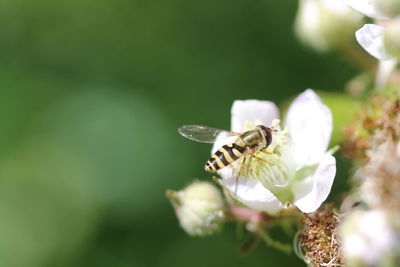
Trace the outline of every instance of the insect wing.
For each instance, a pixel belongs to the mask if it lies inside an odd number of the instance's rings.
[[[224,133],[228,136],[234,136],[239,134],[232,132],[219,129],[206,126],[196,125],[184,125],[179,128],[178,131],[181,135],[191,140],[204,143],[214,143],[215,139],[217,138],[219,134]]]

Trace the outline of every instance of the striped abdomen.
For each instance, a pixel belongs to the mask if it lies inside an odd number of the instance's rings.
[[[246,151],[246,147],[243,147],[238,145],[234,143],[233,143],[228,144],[223,146],[213,154],[211,158],[207,161],[205,166],[205,170],[209,172],[215,172],[222,168],[223,168],[229,165],[238,159],[243,156]]]

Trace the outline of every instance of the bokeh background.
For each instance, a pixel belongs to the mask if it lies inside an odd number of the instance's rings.
[[[293,24],[297,7],[297,1],[265,0],[223,0],[217,1],[167,0],[36,0],[1,0],[0,5],[0,267],[93,266],[108,267],[147,266],[305,266],[294,256],[290,257],[262,244],[248,255],[239,255],[240,240],[235,236],[235,226],[229,225],[222,234],[204,238],[189,238],[180,228],[170,205],[164,194],[165,189],[180,189],[195,179],[207,180],[211,177],[202,170],[210,151],[210,145],[191,142],[179,136],[175,130],[182,124],[200,124],[229,129],[231,104],[236,99],[268,99],[281,104],[307,88],[328,92],[342,92],[344,85],[358,70],[335,54],[317,54],[299,43],[293,34]],[[340,167],[330,199],[337,200],[340,191],[346,189],[348,164],[338,155]]]

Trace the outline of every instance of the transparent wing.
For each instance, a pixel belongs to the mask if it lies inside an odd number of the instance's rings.
[[[228,136],[236,136],[240,134],[224,130],[214,128],[206,126],[196,125],[182,125],[178,130],[179,133],[183,136],[191,140],[192,140],[205,143],[214,143],[215,139],[217,138],[219,134],[224,133]]]

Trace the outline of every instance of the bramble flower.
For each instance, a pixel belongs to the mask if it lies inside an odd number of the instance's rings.
[[[366,24],[355,33],[358,43],[370,54],[379,60],[379,65],[376,84],[381,88],[386,82],[396,66],[400,57],[400,25],[399,18],[397,19],[389,20],[400,13],[400,8],[398,0],[374,0],[370,1],[360,0],[347,0],[347,4],[365,15],[375,19],[381,20],[385,21],[381,25],[373,24]]]
[[[345,220],[341,226],[341,239],[343,242],[343,249],[345,261],[347,266],[397,266],[398,259],[396,259],[400,250],[399,243],[400,239],[398,234],[392,226],[392,222],[396,220],[381,210],[376,210],[364,211],[358,210],[350,214]],[[397,214],[392,215],[397,216]]]
[[[203,182],[197,181],[188,186],[184,189],[180,191],[167,190],[166,194],[173,206],[182,228],[190,235],[202,236],[212,234],[220,230],[225,220],[225,216],[224,212],[225,206],[221,193],[214,185],[208,182]]]
[[[248,158],[244,165],[239,159],[229,167],[223,168],[218,172],[222,178],[221,183],[233,198],[252,209],[264,211],[274,215],[280,210],[293,204],[302,211],[307,213],[315,211],[328,196],[336,173],[336,160],[327,149],[332,131],[332,116],[328,107],[324,105],[312,89],[308,89],[297,97],[290,106],[286,120],[286,126],[282,131],[278,118],[278,110],[274,103],[267,101],[251,100],[235,101],[232,107],[231,130],[235,132],[240,132],[248,130],[260,124],[274,128],[272,144],[266,148],[267,153],[257,152],[257,158]],[[225,144],[233,141],[232,137],[221,134],[214,143],[213,152]]]
[[[362,13],[369,17],[386,20],[394,17],[400,14],[400,4],[398,0],[346,0],[346,2],[349,6]]]
[[[395,16],[390,16],[394,14],[383,11],[386,9],[378,8],[384,6],[392,6],[393,4],[384,3],[390,1],[394,2],[398,9],[391,9],[396,15],[400,15],[400,5],[398,0],[393,1],[391,0],[374,0],[370,1],[360,0],[347,0],[347,4],[351,7],[365,15],[374,19],[382,20],[382,25],[372,24],[366,24],[356,32],[356,38],[360,45],[371,55],[380,60],[389,60],[395,58],[399,48],[397,45],[400,41],[400,37],[399,34],[394,34],[399,32],[399,19],[395,19]]]
[[[344,2],[336,0],[299,0],[299,8],[296,16],[295,29],[298,37],[306,44],[319,51],[323,52],[344,45],[353,40],[353,33],[361,24],[362,20],[362,16],[357,12],[347,6]]]
[[[386,49],[387,49],[389,53],[398,59],[400,58],[400,18],[398,18],[390,22],[385,31],[384,41]]]
[[[373,24],[365,24],[363,27],[356,31],[356,38],[359,44],[370,54],[376,58],[383,61],[390,60],[394,58],[387,50],[385,46],[384,40],[384,36],[386,27]]]

